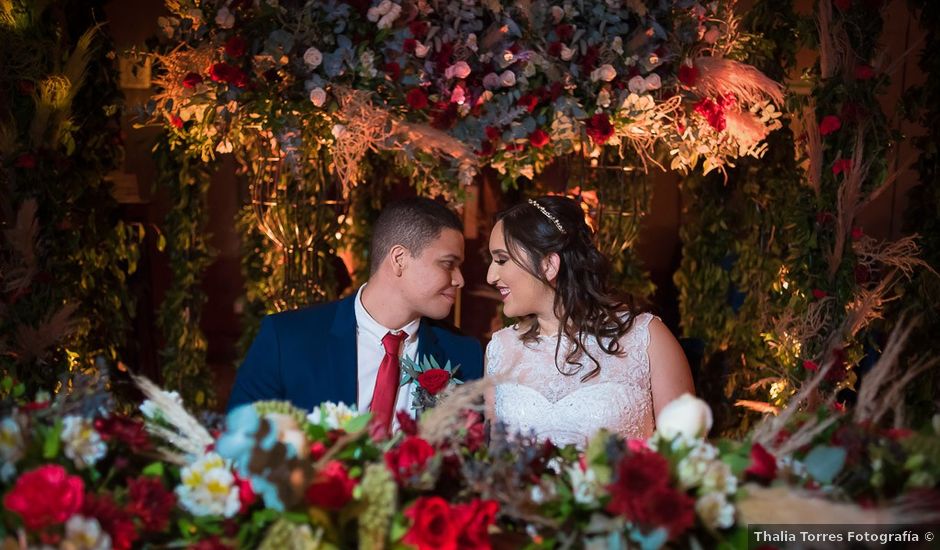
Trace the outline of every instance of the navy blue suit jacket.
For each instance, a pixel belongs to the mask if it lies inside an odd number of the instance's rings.
[[[355,314],[356,293],[344,299],[303,309],[270,315],[263,318],[259,331],[238,372],[228,403],[229,410],[241,404],[262,400],[288,400],[301,409],[309,410],[325,401],[341,402],[352,405],[356,403],[358,390],[357,345],[357,324]],[[459,365],[458,378],[468,380],[482,378],[483,361],[481,345],[475,338],[459,335],[423,318],[419,330],[418,357],[434,356],[442,367],[449,360],[452,365]]]

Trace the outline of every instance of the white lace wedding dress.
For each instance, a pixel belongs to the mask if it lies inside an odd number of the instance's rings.
[[[600,364],[600,374],[583,383],[580,379],[594,368],[594,363],[585,356],[578,360],[585,365],[577,375],[567,376],[559,372],[554,363],[556,339],[543,337],[532,343],[523,343],[518,330],[511,326],[495,332],[486,350],[486,375],[498,378],[494,405],[496,420],[506,423],[510,433],[534,434],[541,440],[549,439],[558,446],[572,444],[582,447],[599,430],[603,428],[627,438],[645,439],[651,435],[655,426],[647,348],[650,340],[648,326],[654,316],[642,313],[636,318],[631,330],[620,339],[622,357],[605,354],[593,337],[587,339],[587,347]],[[577,366],[562,364],[572,343],[563,335],[559,355],[559,363],[566,372]]]

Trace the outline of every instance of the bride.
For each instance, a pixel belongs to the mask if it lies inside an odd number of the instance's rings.
[[[655,428],[656,415],[668,402],[684,393],[694,393],[689,367],[679,344],[661,320],[649,314],[635,311],[630,303],[616,299],[608,283],[609,262],[594,245],[592,232],[585,222],[580,206],[572,199],[552,196],[517,204],[499,215],[488,242],[491,261],[486,280],[500,291],[506,316],[518,318],[518,324],[495,332],[486,350],[486,375],[496,380],[496,386],[487,392],[487,412],[490,419],[505,423],[510,433],[534,434],[559,445],[574,444],[582,447],[595,432],[603,428],[629,438],[648,438]]]

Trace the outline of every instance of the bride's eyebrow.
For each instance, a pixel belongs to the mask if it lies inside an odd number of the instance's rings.
[[[493,255],[501,253],[502,254],[507,254],[509,253],[505,250],[501,249],[495,249],[490,251],[490,254],[494,254]]]

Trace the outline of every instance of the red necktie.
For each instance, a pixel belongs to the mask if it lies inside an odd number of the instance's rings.
[[[389,332],[383,337],[382,342],[385,349],[385,355],[381,362],[375,384],[372,402],[370,409],[373,415],[373,436],[378,439],[383,439],[389,435],[400,385],[400,372],[399,351],[402,343],[408,336],[407,332],[402,331],[397,334]]]

